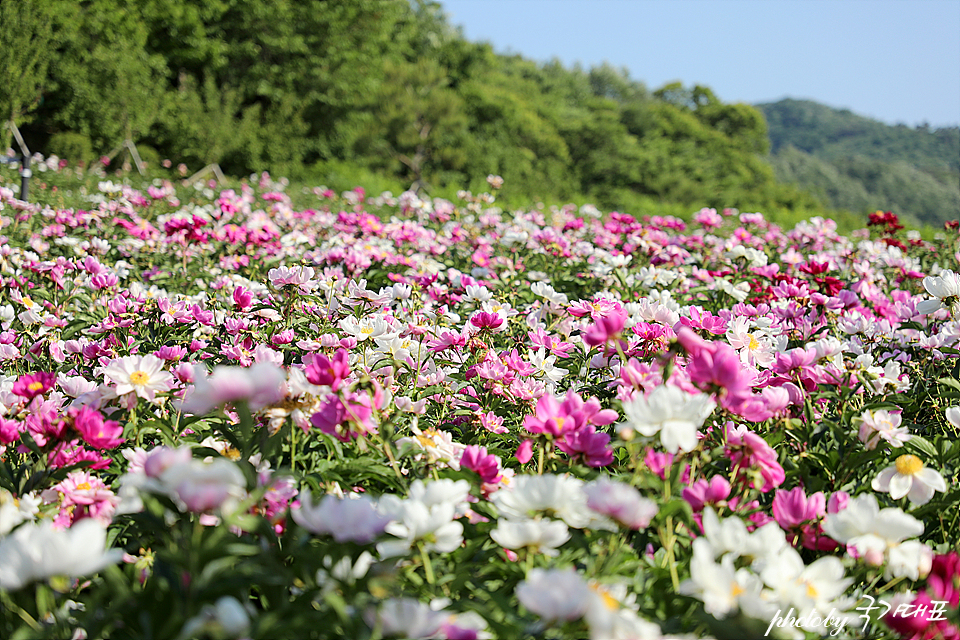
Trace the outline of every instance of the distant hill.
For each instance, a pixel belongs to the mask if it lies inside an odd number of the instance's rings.
[[[835,109],[812,101],[785,99],[778,102],[756,105],[766,118],[771,146],[771,163],[779,180],[797,185],[820,198],[832,207],[863,213],[880,209],[889,210],[920,222],[937,226],[960,215],[960,127],[934,129],[924,126],[913,128],[902,125],[891,126],[844,110]]]

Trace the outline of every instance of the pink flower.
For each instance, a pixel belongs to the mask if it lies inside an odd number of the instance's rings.
[[[56,380],[56,374],[51,372],[37,372],[37,373],[21,375],[11,389],[12,393],[30,400],[37,396],[45,393],[52,387]]]
[[[0,416],[0,445],[10,444],[19,439],[21,434],[26,428],[24,424],[17,420],[7,419]]]
[[[236,307],[241,310],[245,310],[252,305],[254,298],[253,294],[248,290],[241,286],[237,286],[233,291],[233,300]]]
[[[348,359],[348,352],[344,349],[338,349],[332,360],[323,354],[316,354],[313,360],[306,368],[304,372],[308,381],[312,384],[330,386],[333,391],[337,391],[343,379],[350,375],[350,369]]]
[[[675,330],[679,341],[689,355],[686,371],[692,381],[706,391],[719,393],[720,405],[729,408],[752,396],[753,381],[751,376],[743,370],[738,352],[726,343],[704,341],[689,327],[677,326]]]
[[[246,481],[238,466],[232,462],[222,457],[205,463],[198,460],[176,467],[176,478],[163,478],[173,484],[176,495],[190,512],[202,512],[222,507],[228,498],[241,498],[245,489]],[[168,471],[167,476],[174,476]]]
[[[514,457],[522,464],[529,462],[533,454],[533,440],[527,439],[521,443],[516,452]]]
[[[373,420],[373,409],[374,401],[367,392],[356,393],[348,392],[342,396],[332,395],[327,398],[320,410],[311,417],[310,423],[324,433],[335,437],[342,442],[347,442],[358,437],[377,432],[377,428]]]
[[[469,469],[479,475],[482,482],[486,484],[496,484],[501,480],[499,459],[494,455],[488,453],[485,447],[474,445],[469,445],[464,450],[459,463],[461,468]]]
[[[83,406],[78,409],[72,407],[67,414],[74,419],[74,427],[88,444],[96,449],[112,449],[125,441],[121,437],[123,429],[118,422],[111,420],[105,420],[100,412],[87,406]]]
[[[756,487],[756,481],[751,481],[751,486],[761,491],[766,492],[782,484],[785,478],[785,472],[779,463],[777,454],[766,442],[762,437],[748,430],[746,426],[734,427],[732,422],[728,422],[725,426],[727,440],[726,455],[730,458],[732,465],[739,468],[740,477],[745,480],[748,470],[757,469],[764,482],[762,486]]]
[[[227,402],[246,401],[253,412],[282,399],[281,387],[285,378],[283,370],[273,364],[265,362],[256,364],[248,368],[217,366],[209,377],[202,375],[205,371],[200,367],[195,368],[196,382],[182,402],[181,409],[185,412],[197,415],[204,415],[214,408]]]
[[[481,426],[492,433],[499,434],[507,433],[508,429],[503,426],[504,419],[491,412],[487,412],[485,413],[481,413],[479,417]]]
[[[610,440],[610,435],[605,433],[597,433],[595,426],[587,425],[579,429],[565,433],[563,438],[556,443],[558,448],[575,460],[579,459],[589,466],[598,467],[609,465],[613,460],[613,451],[608,447]]]
[[[802,487],[797,487],[791,490],[777,490],[774,497],[772,508],[774,518],[783,529],[788,530],[796,529],[802,524],[817,520],[825,516],[825,495],[821,492],[815,493],[808,498]]]
[[[192,459],[192,453],[189,447],[181,447],[177,449],[171,449],[164,446],[160,446],[149,451],[143,465],[143,470],[147,477],[154,478],[159,478],[170,468],[175,466],[188,464]]]
[[[488,330],[495,331],[503,325],[504,319],[498,314],[485,311],[478,311],[471,316],[470,323],[479,330]]]
[[[541,397],[538,401],[536,407],[536,412],[534,416],[525,416],[523,426],[528,432],[536,434],[546,434],[553,437],[559,437],[565,430],[577,428],[576,419],[570,415],[568,408],[559,402],[556,397],[548,394]]]
[[[702,479],[683,489],[682,496],[691,506],[695,512],[702,511],[705,506],[710,505],[716,505],[726,500],[729,496],[731,489],[729,482],[721,476],[717,475],[708,480]]]
[[[84,518],[93,518],[99,520],[105,525],[110,525],[119,499],[99,478],[90,475],[89,471],[75,471],[67,474],[65,479],[52,488],[62,494],[61,512],[56,521],[57,526],[69,526]]]
[[[584,490],[587,496],[587,505],[589,509],[612,518],[630,529],[639,530],[647,527],[658,511],[657,503],[642,496],[636,489],[625,483],[614,481],[602,477],[585,485]]]
[[[595,324],[586,329],[583,335],[583,339],[586,344],[590,346],[597,346],[602,345],[616,338],[623,331],[628,316],[623,310],[614,310],[608,315],[596,319]]]

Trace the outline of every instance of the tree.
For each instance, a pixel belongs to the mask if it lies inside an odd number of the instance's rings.
[[[8,121],[18,122],[39,105],[47,80],[47,70],[58,46],[69,32],[67,28],[75,11],[71,4],[60,0],[0,0],[0,106],[0,129],[4,132],[0,137],[0,149],[4,150],[9,146],[10,134],[3,125]]]

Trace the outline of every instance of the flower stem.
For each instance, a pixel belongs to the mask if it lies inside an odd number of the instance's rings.
[[[431,561],[427,552],[422,543],[418,543],[418,546],[423,564],[425,573],[425,577],[428,584],[433,585],[435,582],[435,578]]]

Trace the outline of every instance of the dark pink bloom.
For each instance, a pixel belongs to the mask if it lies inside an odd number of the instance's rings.
[[[818,520],[826,514],[824,493],[819,492],[807,497],[802,487],[797,487],[791,490],[777,490],[774,497],[772,508],[774,518],[781,527],[786,530],[796,529],[802,524]]]
[[[18,420],[8,419],[0,417],[0,445],[4,445],[12,443],[19,439],[21,434],[26,428],[24,424]]]
[[[346,442],[369,433],[377,433],[377,428],[373,420],[373,410],[376,400],[365,392],[356,393],[349,392],[341,396],[330,395],[319,411],[312,416],[310,422],[324,433],[335,437],[342,442]]]
[[[84,440],[95,449],[108,449],[113,448],[124,442],[124,439],[119,437],[123,434],[123,429],[118,422],[104,419],[100,412],[87,406],[83,406],[78,409],[73,407],[67,412],[74,420],[74,427]]]
[[[575,417],[570,415],[569,409],[560,402],[554,396],[547,394],[539,399],[536,406],[536,412],[534,416],[524,416],[524,427],[528,432],[538,434],[547,434],[553,437],[558,437],[567,430],[574,429],[578,426]]]
[[[831,514],[835,514],[847,508],[849,501],[849,495],[843,491],[839,491],[832,494],[827,504],[827,512]]]
[[[97,452],[86,449],[79,444],[79,440],[74,440],[66,443],[60,443],[51,450],[48,459],[48,464],[53,468],[61,468],[74,465],[81,462],[92,462],[88,469],[100,470],[108,468],[113,460],[106,458]]]
[[[557,448],[565,453],[575,460],[579,459],[589,466],[598,467],[609,465],[613,460],[613,451],[608,447],[610,440],[610,435],[605,433],[597,433],[595,427],[590,424],[574,431],[566,432],[562,440],[558,441]]]
[[[515,458],[522,464],[529,462],[533,454],[533,444],[532,440],[528,439],[522,442],[515,453]]]
[[[485,447],[474,445],[469,445],[464,449],[460,462],[460,467],[472,470],[479,475],[482,482],[486,484],[495,484],[501,480],[499,460],[496,456],[488,453]]]
[[[733,466],[739,468],[739,477],[745,481],[748,480],[748,471],[754,469],[758,470],[764,482],[759,488],[754,480],[750,484],[756,489],[766,492],[782,484],[785,478],[785,472],[779,463],[777,454],[766,442],[762,437],[753,432],[748,430],[746,426],[732,427],[733,423],[728,422],[725,427],[727,439],[726,454],[730,459]]]
[[[644,461],[648,468],[662,479],[665,478],[666,472],[672,464],[674,458],[673,454],[658,452],[651,448],[647,450]]]
[[[37,372],[37,373],[21,375],[12,388],[12,393],[30,400],[37,396],[45,393],[52,387],[56,380],[56,374],[51,372]]]
[[[254,298],[253,294],[248,290],[241,286],[237,286],[233,291],[233,298],[235,306],[240,310],[244,310],[248,308],[252,305]]]
[[[624,329],[627,318],[627,314],[621,310],[615,310],[600,318],[596,319],[595,324],[587,328],[583,334],[583,341],[590,346],[597,346],[602,345],[616,338]]]
[[[729,482],[721,476],[718,475],[713,477],[708,481],[704,479],[698,480],[688,487],[684,488],[682,492],[682,496],[691,506],[695,512],[699,512],[707,505],[714,505],[726,500],[729,496],[731,489]]]
[[[716,342],[707,342],[700,339],[690,327],[679,326],[675,328],[679,342],[689,355],[686,371],[692,381],[707,392],[718,392],[721,406],[731,409],[752,396],[753,376],[744,370],[738,352],[726,343]]]
[[[339,348],[332,359],[322,354],[317,354],[305,370],[306,379],[312,384],[330,386],[333,391],[337,391],[343,379],[349,376],[350,370],[347,351]]]
[[[480,311],[473,314],[470,319],[471,324],[479,329],[495,330],[503,325],[503,318],[497,314],[484,311]]]

